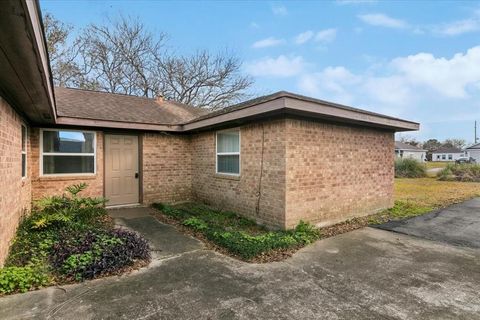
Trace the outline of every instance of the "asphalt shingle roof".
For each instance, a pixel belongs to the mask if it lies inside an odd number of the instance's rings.
[[[101,120],[128,122],[150,124],[165,124],[172,125],[185,123],[205,114],[205,110],[193,107],[176,102],[119,94],[115,94],[103,92],[68,88],[56,87],[55,92],[57,115],[62,117],[66,117]]]
[[[440,148],[435,151],[431,152],[434,153],[460,153],[464,152],[460,149],[455,147],[442,147],[444,148]]]

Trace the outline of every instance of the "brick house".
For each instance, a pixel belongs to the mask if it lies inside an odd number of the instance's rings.
[[[66,186],[85,181],[89,186],[85,194],[93,196],[103,196],[109,199],[109,205],[146,205],[156,202],[201,201],[223,209],[232,210],[272,227],[287,228],[295,226],[301,219],[320,225],[329,225],[352,217],[365,215],[392,206],[393,191],[394,131],[418,130],[420,124],[286,92],[280,92],[250,100],[215,112],[208,112],[171,101],[91,91],[53,87],[38,3],[34,1],[12,1],[5,2],[0,14],[0,159],[0,262],[4,260],[21,215],[30,211],[32,201],[47,195],[60,194]]]

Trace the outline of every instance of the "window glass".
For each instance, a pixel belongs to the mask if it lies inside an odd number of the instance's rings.
[[[95,133],[91,132],[85,132],[62,130],[58,131],[49,129],[51,130],[44,130],[42,136],[43,142],[42,146],[43,148],[41,157],[42,161],[43,174],[47,175],[52,174],[91,174],[95,173]]]
[[[453,158],[452,154],[449,154],[448,157],[449,160],[452,160]]]
[[[25,152],[26,150],[27,134],[27,130],[26,126],[22,125],[21,128],[22,132],[21,130],[22,138],[21,136],[22,142],[22,151]]]
[[[27,142],[27,130],[26,126],[22,125],[21,128],[21,157],[22,163],[21,172],[22,178],[27,176],[26,175],[27,157],[28,156],[26,156]]]
[[[239,131],[233,131],[229,132],[219,132],[217,135],[217,152],[220,153],[224,153],[239,152]]]
[[[217,133],[217,173],[233,174],[237,175],[240,174],[240,133],[238,129],[234,131],[223,131]]]
[[[218,158],[218,172],[220,173],[224,173],[239,174],[239,156],[237,155],[219,155]]]
[[[94,138],[94,133],[90,132],[64,131],[43,131],[43,153],[94,153],[94,148],[93,144]]]
[[[26,177],[26,154],[22,153],[22,177]]]
[[[43,174],[66,174],[89,173],[94,173],[94,157],[86,156],[59,156],[43,155]]]

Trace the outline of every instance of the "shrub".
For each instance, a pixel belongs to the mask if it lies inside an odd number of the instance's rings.
[[[25,292],[33,288],[37,288],[45,285],[49,283],[49,278],[46,272],[40,268],[28,267],[7,267],[0,269],[0,293],[7,294],[17,292]]]
[[[395,160],[395,178],[420,178],[426,176],[426,170],[425,166],[421,163],[413,159],[405,158],[400,158]]]
[[[453,181],[474,182],[480,182],[480,164],[449,164],[437,174],[438,179],[444,181]]]
[[[132,265],[137,260],[150,260],[149,247],[147,241],[134,232],[121,229],[115,229],[107,231],[89,231],[85,233],[63,233],[58,241],[53,247],[50,257],[51,264],[63,277],[70,278],[77,280],[90,279],[102,274],[111,273],[116,271],[124,267]]]
[[[87,224],[91,225],[96,223],[100,217],[107,215],[104,206],[106,200],[102,198],[80,197],[77,195],[86,188],[86,184],[82,183],[77,185],[73,185],[66,188],[67,193],[60,196],[56,196],[46,197],[36,202],[33,210],[31,216],[26,219],[30,221],[31,229],[42,229],[64,227],[68,225],[77,226],[80,224]]]
[[[66,194],[59,196],[46,197],[36,203],[30,216],[24,218],[20,224],[9,252],[4,269],[0,269],[0,293],[8,293],[27,290],[46,284],[52,279],[60,283],[64,280],[81,280],[118,271],[124,267],[132,265],[136,260],[150,260],[149,247],[147,241],[133,232],[121,229],[113,229],[107,218],[107,213],[103,206],[106,201],[102,198],[79,197],[79,193],[86,188],[86,184],[78,184],[66,188]]]

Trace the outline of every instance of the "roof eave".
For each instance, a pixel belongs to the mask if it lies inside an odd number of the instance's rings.
[[[37,1],[16,1],[12,0],[2,4],[3,8],[0,12],[0,26],[2,30],[9,30],[9,32],[2,32],[0,38],[0,93],[13,107],[18,112],[34,123],[55,123],[54,95],[48,56],[39,6]]]
[[[314,101],[310,101],[288,96],[280,96],[273,99],[254,105],[217,115],[213,117],[196,120],[183,125],[183,131],[198,130],[204,128],[223,124],[226,122],[232,122],[241,120],[258,118],[266,114],[281,113],[296,115],[309,118],[314,118],[359,125],[363,126],[381,128],[396,131],[412,131],[419,130],[419,124],[417,123],[361,111],[339,108],[333,105],[324,104]]]

